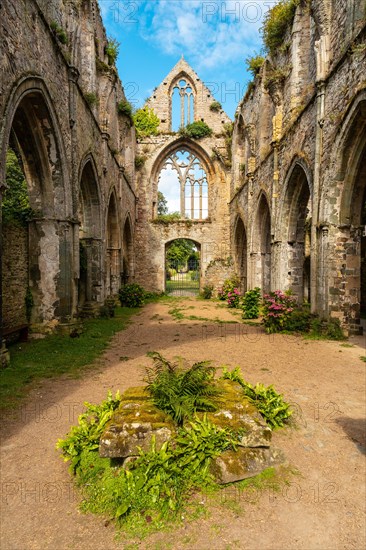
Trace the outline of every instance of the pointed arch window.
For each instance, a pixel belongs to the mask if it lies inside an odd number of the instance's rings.
[[[194,115],[195,101],[193,89],[187,78],[183,78],[179,79],[173,87],[172,94],[172,131],[177,131],[181,128],[194,121]]]
[[[168,213],[179,212],[181,218],[201,220],[208,218],[208,182],[206,172],[199,158],[193,153],[186,149],[181,149],[170,155],[165,161],[159,175],[158,186],[159,190],[164,196],[167,201]]]

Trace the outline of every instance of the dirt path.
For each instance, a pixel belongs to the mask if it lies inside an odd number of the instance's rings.
[[[146,351],[156,350],[171,358],[180,355],[192,361],[211,359],[217,365],[241,366],[246,379],[252,382],[273,383],[296,407],[299,428],[274,433],[274,443],[284,450],[290,463],[302,473],[279,493],[262,492],[254,503],[235,492],[236,506],[214,508],[210,517],[190,523],[172,533],[159,533],[130,548],[163,549],[228,549],[241,548],[249,550],[312,549],[333,550],[365,548],[365,376],[366,364],[359,360],[365,354],[365,339],[351,340],[352,348],[333,342],[306,341],[299,337],[265,335],[259,327],[190,319],[176,320],[168,312],[172,304],[149,304],[125,332],[118,334],[96,370],[83,379],[47,381],[34,390],[18,412],[2,422],[1,477],[1,550],[67,550],[128,548],[126,544],[116,541],[114,529],[99,517],[81,514],[77,509],[78,495],[74,490],[65,465],[55,450],[55,441],[66,433],[82,410],[84,401],[100,402],[109,388],[114,392],[140,383],[147,363]],[[185,316],[234,320],[231,312],[215,303],[185,299],[180,302]]]

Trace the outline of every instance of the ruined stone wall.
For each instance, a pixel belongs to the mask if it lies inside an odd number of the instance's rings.
[[[363,187],[356,173],[366,134],[363,96],[366,85],[364,77],[366,70],[365,5],[357,0],[348,3],[337,0],[330,2],[314,0],[310,10],[307,3],[302,2],[297,10],[294,22],[283,42],[287,46],[279,49],[275,56],[269,56],[238,108],[234,130],[231,213],[232,249],[236,246],[234,237],[238,216],[243,220],[247,236],[248,278],[250,288],[261,282],[256,239],[259,230],[257,216],[262,193],[266,197],[271,219],[269,234],[271,242],[271,288],[292,289],[302,298],[301,279],[306,276],[303,268],[305,244],[302,216],[307,216],[311,236],[310,255],[310,280],[312,309],[323,315],[337,317],[349,330],[358,330],[360,312],[360,222],[356,222],[356,215],[348,214],[348,222],[342,221],[342,211],[345,207],[345,195],[357,194],[361,204]],[[263,123],[264,108],[273,128],[271,140],[259,130]]]
[[[137,177],[138,199],[138,222],[136,244],[138,250],[136,272],[136,278],[144,287],[158,292],[165,289],[165,252],[167,243],[178,238],[187,238],[196,242],[201,252],[201,287],[206,284],[206,270],[211,261],[218,258],[227,258],[230,254],[229,215],[228,203],[230,195],[227,164],[229,160],[223,126],[231,121],[223,111],[211,111],[208,106],[214,98],[210,97],[210,103],[204,102],[201,91],[197,96],[195,115],[196,120],[203,119],[213,130],[213,135],[199,140],[182,137],[177,133],[170,132],[171,107],[169,91],[177,80],[181,78],[190,79],[202,88],[202,82],[185,60],[181,59],[157,89],[147,103],[160,118],[159,135],[138,139],[138,154],[146,160]],[[192,152],[203,162],[208,178],[208,220],[183,220],[171,223],[160,223],[157,219],[157,199],[159,174],[165,160],[172,152],[185,148]],[[217,276],[216,286],[220,281],[220,276]]]
[[[98,226],[98,231],[88,227],[92,250],[89,281],[91,299],[100,305],[113,289],[109,286],[108,239],[108,222],[110,198],[113,194],[116,200],[117,236],[114,240],[115,247],[114,276],[118,278],[122,270],[124,224],[128,219],[134,233],[136,196],[134,166],[135,134],[129,118],[118,113],[118,102],[125,99],[123,88],[114,67],[105,53],[107,40],[96,0],[64,0],[21,0],[16,2],[5,0],[0,7],[1,72],[0,83],[0,183],[5,182],[5,160],[10,136],[15,137],[23,159],[31,205],[35,212],[35,218],[30,225],[30,286],[34,295],[35,307],[35,322],[47,323],[55,317],[64,320],[75,314],[78,306],[79,256],[79,231],[83,221],[81,217],[81,182],[84,166],[89,165],[87,173],[93,175],[86,187],[89,193],[82,200],[97,212],[92,225]],[[3,283],[5,304],[11,299],[7,289]]]
[[[3,289],[6,299],[4,302],[4,319],[5,317],[4,329],[18,326],[27,323],[25,301],[29,278],[28,269],[28,231],[21,225],[9,225],[4,226],[3,234],[4,242],[3,253],[4,257],[3,274]]]

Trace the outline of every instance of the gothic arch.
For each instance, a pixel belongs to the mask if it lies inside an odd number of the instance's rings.
[[[101,276],[102,270],[101,265],[102,249],[101,206],[101,199],[99,181],[93,156],[88,154],[81,163],[79,181],[79,246],[80,262],[79,279],[78,306],[81,307],[92,302],[100,302],[102,298],[102,291]]]
[[[258,198],[256,212],[253,225],[252,234],[251,266],[253,286],[259,286],[263,293],[269,292],[271,287],[271,217],[268,199],[264,191],[261,191]]]
[[[301,304],[304,299],[310,301],[310,265],[311,227],[311,172],[303,159],[295,158],[290,167],[284,183],[276,237],[276,241],[281,243],[280,280],[281,289],[291,289]]]
[[[134,275],[134,248],[133,227],[130,214],[128,213],[125,219],[123,227],[122,248],[122,282],[131,281]]]
[[[121,228],[117,194],[115,187],[114,186],[109,196],[106,220],[106,291],[107,295],[117,295],[121,282]]]
[[[248,245],[247,240],[247,234],[244,223],[241,217],[238,214],[234,227],[234,256],[236,264],[236,271],[240,279],[241,284],[240,284],[242,293],[246,292],[247,288],[247,249]]]
[[[177,192],[180,192],[179,201],[180,207],[175,209],[180,211],[182,218],[186,217],[187,209],[187,201],[191,204],[188,217],[192,219],[203,219],[209,215],[210,211],[210,183],[212,180],[213,172],[211,161],[206,153],[199,145],[188,139],[184,138],[176,140],[161,151],[155,162],[151,173],[152,189],[154,199],[153,204],[153,216],[157,216],[157,203],[159,182],[161,173],[167,166],[167,164],[172,165],[172,170],[176,171],[179,180]],[[175,165],[182,161],[185,167],[179,175]],[[184,160],[176,158],[178,154],[187,154]],[[199,215],[193,215],[193,208],[197,208]],[[201,198],[204,188],[204,206]]]
[[[0,134],[0,180],[5,181],[6,156],[10,141],[21,157],[28,190],[30,205],[34,213],[28,225],[29,259],[29,287],[33,296],[34,304],[32,315],[32,322],[47,322],[56,317],[63,319],[72,314],[74,306],[73,301],[74,292],[72,271],[73,229],[69,220],[72,215],[71,189],[68,175],[66,157],[59,124],[51,98],[43,79],[34,76],[21,79],[14,87],[8,99]]]
[[[176,131],[181,127],[183,127],[195,120],[195,112],[197,108],[196,102],[197,94],[197,89],[191,77],[184,71],[180,71],[172,80],[169,87],[169,110],[171,117],[171,130]],[[178,114],[174,112],[176,108],[180,111]],[[178,117],[181,123],[177,124]],[[174,116],[180,114],[179,117]],[[177,106],[175,104],[177,99]]]

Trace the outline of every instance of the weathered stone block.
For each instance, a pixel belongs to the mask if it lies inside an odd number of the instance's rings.
[[[257,475],[267,468],[279,465],[285,463],[285,457],[281,450],[277,449],[249,448],[240,448],[236,451],[226,451],[212,461],[210,470],[216,481],[221,484],[226,484],[242,480]]]

